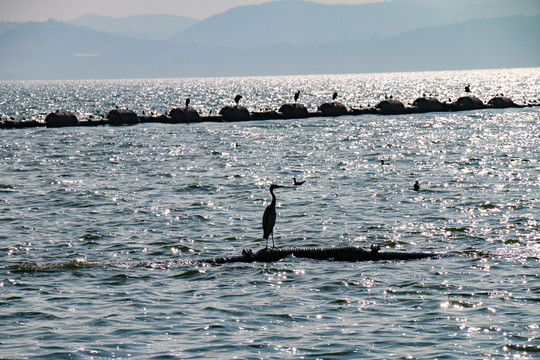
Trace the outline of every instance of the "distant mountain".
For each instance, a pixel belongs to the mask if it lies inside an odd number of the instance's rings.
[[[201,46],[232,46],[244,48],[252,48],[263,45],[289,44],[298,45],[350,41],[359,41],[374,38],[385,38],[423,27],[434,26],[482,17],[498,17],[518,14],[527,15],[540,14],[540,9],[537,13],[531,12],[540,1],[536,0],[497,0],[497,6],[483,6],[482,0],[467,0],[469,5],[461,0],[463,6],[444,7],[451,2],[438,0],[398,0],[391,2],[380,2],[357,5],[327,5],[304,0],[282,0],[255,5],[237,7],[204,20],[171,37],[170,40],[180,43],[192,43]]]
[[[44,22],[28,22],[0,35],[0,79],[73,79],[151,77],[170,77],[182,73],[182,52],[173,50],[169,51],[170,45],[158,41],[129,39],[121,36],[92,30],[52,20]]]
[[[175,34],[195,24],[199,21],[193,18],[180,16],[166,15],[142,15],[116,18],[92,14],[88,14],[67,22],[70,24],[76,25],[99,31],[103,31],[131,38],[146,40],[165,40]]]
[[[0,35],[0,79],[70,79],[137,78],[302,74],[382,72],[524,67],[540,67],[540,49],[537,38],[540,27],[540,15],[528,17],[519,16],[491,19],[478,19],[447,25],[422,28],[384,39],[373,39],[357,41],[337,41],[324,43],[296,45],[288,44],[258,45],[251,48],[243,48],[239,46],[223,46],[213,47],[188,44],[180,45],[169,42],[130,39],[117,35],[92,30],[55,21],[24,23]]]
[[[0,35],[3,34],[8,31],[13,29],[18,26],[22,24],[18,22],[0,22]]]

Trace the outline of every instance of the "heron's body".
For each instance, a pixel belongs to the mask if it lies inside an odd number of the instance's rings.
[[[189,107],[190,99],[191,98],[187,98],[185,102],[186,108],[187,109]]]
[[[335,99],[336,99],[338,95],[337,92],[334,92],[332,98],[333,101],[335,101]]]
[[[297,102],[300,94],[300,91],[297,91],[294,96],[294,101]]]
[[[275,245],[273,235],[273,230],[276,220],[276,212],[275,208],[276,204],[276,197],[273,191],[277,188],[280,188],[281,186],[273,184],[270,187],[270,191],[272,198],[270,205],[268,205],[264,212],[262,221],[263,229],[263,237],[266,241],[266,248],[268,248],[268,237],[272,234],[272,238],[273,248]]]

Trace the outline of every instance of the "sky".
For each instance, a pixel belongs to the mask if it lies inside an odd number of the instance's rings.
[[[203,19],[237,6],[255,4],[259,4],[274,0],[0,0],[0,21],[14,21],[18,22],[33,21],[44,21],[51,18],[62,21],[70,20],[85,14],[92,13],[106,16],[117,17],[145,14],[165,14],[186,16],[198,19]],[[330,4],[361,4],[369,2],[382,1],[380,0],[310,0],[316,2]]]

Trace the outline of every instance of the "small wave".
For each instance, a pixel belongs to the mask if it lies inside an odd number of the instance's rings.
[[[540,353],[540,346],[530,345],[521,345],[513,344],[509,344],[505,346],[505,347],[512,350],[521,351],[531,353]]]

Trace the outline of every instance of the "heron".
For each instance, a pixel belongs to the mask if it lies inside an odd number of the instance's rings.
[[[305,179],[304,181],[296,181],[298,180],[294,177],[293,176],[294,185],[297,186],[301,185],[305,183]]]
[[[187,97],[185,101],[186,109],[188,109],[190,101],[190,100],[189,96],[188,99]]]
[[[242,98],[242,95],[236,95],[234,99],[234,100],[236,104],[237,107],[239,103],[239,102]]]
[[[334,92],[332,96],[332,100],[335,101],[335,99],[336,99],[338,95],[337,92]]]
[[[273,190],[284,187],[279,185],[274,184],[270,184],[270,191],[272,198],[270,205],[268,205],[264,212],[262,221],[263,229],[263,237],[266,241],[266,248],[268,248],[268,237],[272,234],[272,240],[273,246],[275,249],[275,245],[273,235],[273,228],[275,224],[276,218],[276,212],[275,208],[276,204],[276,197]]]
[[[471,92],[470,89],[470,84],[467,84],[465,87],[465,91],[466,93],[470,93]]]
[[[300,94],[300,93],[299,89],[295,94],[294,97],[294,101],[297,102]]]

